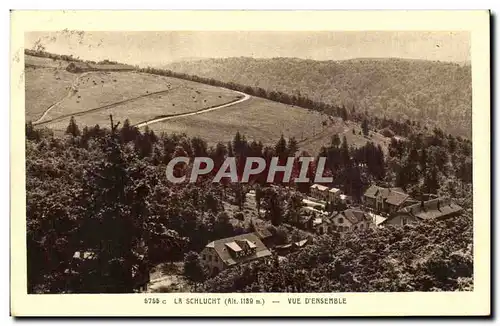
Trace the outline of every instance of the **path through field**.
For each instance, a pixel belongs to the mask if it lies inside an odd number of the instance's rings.
[[[225,104],[212,107],[192,112],[172,115],[165,117],[157,118],[137,124],[136,127],[140,128],[156,123],[177,118],[186,117],[196,115],[213,111],[231,106],[241,103],[250,99],[251,97],[250,95],[237,91],[233,91],[243,96],[243,98]]]
[[[156,92],[146,94],[124,100],[95,108],[90,109],[83,111],[75,112],[70,114],[66,114],[58,117],[41,122],[37,122],[41,119],[34,123],[36,125],[52,122],[58,121],[72,116],[75,117],[80,116],[94,112],[98,111],[103,110],[109,109],[122,104],[140,99],[145,97],[157,95],[166,93],[171,91],[174,89],[166,89],[168,90],[163,90]],[[66,97],[57,103],[51,106],[51,108],[62,102]]]
[[[77,85],[80,79],[81,78],[89,74],[91,72],[84,72],[86,73],[79,74],[75,79],[68,92],[66,96],[61,99],[57,102],[49,106],[44,112],[41,116],[40,118],[33,122],[33,124],[39,124],[45,117],[50,111],[53,108],[61,103],[67,98],[71,97],[73,94],[77,89]]]

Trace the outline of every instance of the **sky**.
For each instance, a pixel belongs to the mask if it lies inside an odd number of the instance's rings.
[[[341,60],[357,58],[385,58],[390,57],[458,62],[470,62],[470,34],[466,32],[346,32],[232,32],[181,31],[141,32],[83,32],[65,30],[58,32],[29,32],[25,34],[25,48],[31,49],[37,42],[42,44],[46,51],[61,54],[70,54],[88,60],[100,60],[107,59],[131,64],[146,65],[160,65],[175,61],[206,58],[245,57],[263,58],[280,57],[293,57],[317,60]]]

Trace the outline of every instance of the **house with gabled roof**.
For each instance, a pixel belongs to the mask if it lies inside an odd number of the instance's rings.
[[[398,187],[388,188],[381,187],[376,185],[371,185],[365,192],[363,198],[363,202],[365,206],[372,209],[377,212],[381,212],[389,214],[395,213],[403,207],[410,205],[415,203],[416,201],[406,194],[403,189]]]
[[[351,208],[343,211],[338,212],[334,212],[331,218],[332,224],[335,229],[339,232],[345,232],[351,230],[361,230],[370,228],[374,226],[373,219],[368,213],[360,209]]]
[[[213,241],[207,244],[200,254],[202,264],[207,267],[212,275],[216,274],[221,271],[230,267],[271,256],[271,252],[264,244],[256,233],[249,233],[226,238]]]
[[[403,208],[382,223],[382,225],[403,225],[414,222],[436,219],[445,219],[460,214],[463,210],[463,208],[453,202],[448,198],[437,198],[426,201],[423,201]]]

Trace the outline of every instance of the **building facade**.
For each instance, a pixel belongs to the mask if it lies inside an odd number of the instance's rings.
[[[213,241],[207,244],[200,254],[202,264],[206,267],[212,275],[214,275],[227,268],[237,265],[260,259],[264,259],[272,254],[264,244],[256,233],[249,233],[227,238],[221,239]]]

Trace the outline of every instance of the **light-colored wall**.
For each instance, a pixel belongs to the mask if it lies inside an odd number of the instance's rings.
[[[311,189],[311,196],[318,199],[325,200],[328,198],[328,190],[322,191],[316,188],[312,188],[314,189]]]
[[[215,267],[220,271],[221,271],[226,268],[225,267],[224,263],[220,259],[214,248],[206,248],[208,247],[204,248],[200,254],[201,261],[204,266],[208,267],[208,268],[212,274]]]
[[[364,205],[372,208],[375,208],[375,199],[367,197],[364,197]]]
[[[341,192],[340,191],[336,193],[334,193],[328,192],[328,197],[330,202],[336,203],[340,202],[340,196]]]
[[[333,218],[334,224],[338,231],[338,227],[341,226],[344,228],[341,232],[344,232],[344,230],[346,227],[351,230],[352,224],[346,217],[342,215],[338,215]],[[340,219],[344,219],[343,220],[341,224]]]

